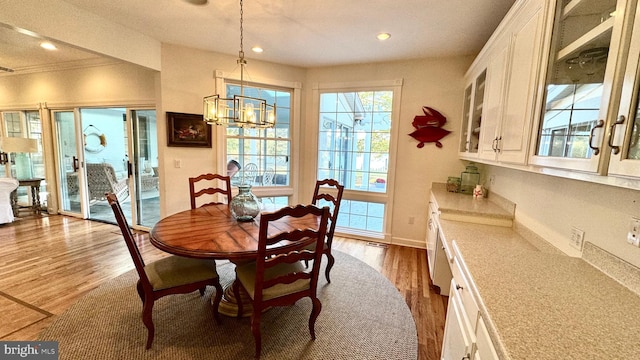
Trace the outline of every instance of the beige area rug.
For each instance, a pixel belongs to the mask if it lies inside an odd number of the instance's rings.
[[[147,334],[141,319],[141,302],[135,290],[136,275],[134,271],[129,271],[92,291],[71,307],[40,334],[39,339],[59,341],[60,359],[253,359],[254,345],[248,318],[238,319],[222,315],[222,324],[217,325],[213,319],[210,302],[214,288],[210,286],[203,298],[197,293],[169,296],[157,301],[154,307],[155,339],[151,349],[144,350]],[[295,306],[270,309],[264,314],[262,320],[263,347],[261,359],[417,359],[417,335],[414,321],[404,300],[395,288],[385,277],[364,263],[346,254],[335,251],[336,262],[331,274],[333,283],[327,284],[323,275],[318,291],[323,307],[316,323],[316,340],[312,342],[308,330],[308,319],[311,307],[310,299],[302,299]],[[225,263],[218,267],[223,282],[233,279],[233,264]]]

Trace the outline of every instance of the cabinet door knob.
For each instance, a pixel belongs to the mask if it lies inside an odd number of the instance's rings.
[[[611,124],[609,135],[608,144],[610,148],[611,148],[614,155],[619,153],[620,151],[620,147],[618,146],[613,145],[613,141],[615,136],[615,129],[617,125],[621,125],[625,122],[625,118],[626,119],[624,115],[620,115],[612,125]]]
[[[589,144],[588,142],[589,147],[593,150],[594,155],[598,155],[600,151],[599,147],[597,147],[593,146],[592,142],[594,137],[594,133],[596,129],[605,127],[604,126],[604,122],[601,118],[595,126],[591,129],[589,137]]]

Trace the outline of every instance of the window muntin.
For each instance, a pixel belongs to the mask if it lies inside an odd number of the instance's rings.
[[[376,232],[383,232],[385,204],[371,202],[347,200],[342,199],[340,209],[336,224],[337,227],[354,229],[358,230]]]
[[[320,121],[318,163],[318,179],[331,178],[338,180],[346,189],[379,192],[386,192],[387,186],[387,177],[389,166],[389,152],[391,123],[392,91],[364,91],[360,92],[336,93],[324,93],[320,95]]]
[[[276,103],[276,127],[266,129],[240,128],[226,127],[226,149],[227,161],[234,160],[240,163],[242,168],[232,179],[233,184],[238,184],[244,181],[250,181],[252,186],[290,186],[291,176],[290,160],[291,146],[291,107],[292,91],[285,89],[273,89],[262,86],[251,86],[245,85],[243,89],[245,96],[263,98],[269,103]],[[241,91],[240,84],[226,83],[226,96],[239,95]],[[247,164],[255,164],[257,168],[257,174],[249,180],[249,173],[245,173]]]
[[[366,233],[375,236],[384,232],[386,202],[387,198],[366,200],[362,199],[354,200],[351,191],[357,191],[361,196],[368,197],[362,193],[387,194],[388,188],[392,120],[393,90],[377,90],[373,91],[341,92],[328,92],[320,94],[317,179],[334,178],[346,187],[336,225],[340,231]]]

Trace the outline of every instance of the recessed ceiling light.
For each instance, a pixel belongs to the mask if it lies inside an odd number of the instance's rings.
[[[183,0],[186,2],[195,5],[206,5],[208,2],[208,0]]]
[[[253,48],[252,46],[252,51],[256,53],[262,53],[264,51],[263,48],[262,48],[258,46],[254,46]]]
[[[379,33],[376,38],[382,41],[389,39],[392,36],[388,33]]]
[[[53,44],[49,42],[43,42],[39,45],[43,48],[49,50],[57,50],[57,47]]]

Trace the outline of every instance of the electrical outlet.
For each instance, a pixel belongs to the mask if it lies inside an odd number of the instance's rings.
[[[408,224],[412,224],[410,225],[414,224],[415,219],[416,218],[412,216],[408,218]]]
[[[491,186],[495,185],[495,175],[491,175],[489,178],[489,185]]]
[[[627,242],[637,247],[640,247],[640,218],[638,218],[632,217],[631,222],[630,220],[629,230],[627,236]]]
[[[584,240],[584,231],[575,227],[572,227],[571,232],[570,242],[571,246],[577,249],[578,250],[582,251],[583,244]]]

